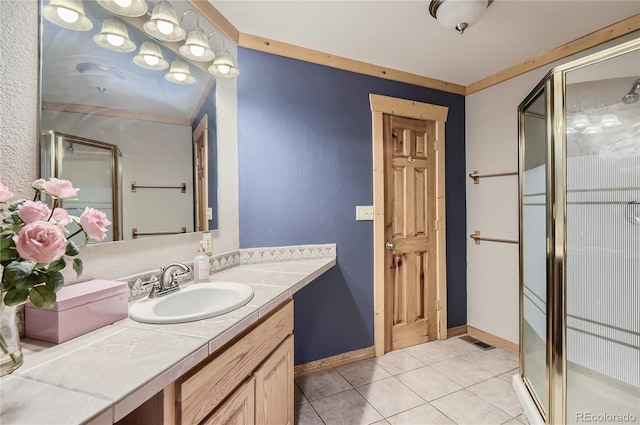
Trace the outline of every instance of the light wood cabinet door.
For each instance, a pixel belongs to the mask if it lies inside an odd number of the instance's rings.
[[[294,394],[293,335],[289,335],[282,343],[265,361],[256,371],[254,375],[256,383],[256,399],[255,410],[256,416],[255,421],[257,425],[294,425]]]
[[[202,425],[255,425],[255,378],[252,378],[241,386],[231,395],[229,399],[225,402],[214,412],[212,416],[202,422]]]

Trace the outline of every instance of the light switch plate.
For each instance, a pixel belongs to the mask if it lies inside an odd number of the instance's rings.
[[[207,208],[207,218],[208,220],[212,220],[212,208],[208,207],[210,208]]]
[[[359,221],[372,221],[373,219],[373,206],[356,206],[356,220]]]
[[[212,240],[211,233],[209,232],[204,232],[202,235],[202,244],[205,253],[211,253],[212,251]]]

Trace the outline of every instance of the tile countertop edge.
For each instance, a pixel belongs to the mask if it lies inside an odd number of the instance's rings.
[[[208,355],[212,354],[235,337],[254,324],[257,320],[270,312],[295,293],[337,264],[335,250],[333,255],[322,258],[309,258],[309,262],[315,262],[319,266],[311,273],[300,273],[301,279],[293,285],[286,287],[282,287],[283,291],[279,294],[242,318],[208,340],[203,338],[203,345],[178,359],[171,365],[153,376],[151,376],[124,396],[109,400],[110,406],[106,409],[111,411],[111,416],[114,423],[121,419],[201,361]],[[64,387],[57,385],[55,387],[94,397],[96,394],[76,388]],[[99,416],[104,418],[105,408],[96,412],[80,423],[90,423]],[[34,377],[24,377],[26,382],[32,381],[53,384],[44,380],[34,379]],[[157,330],[139,329],[141,331],[157,334]],[[58,356],[63,357],[69,354],[65,349]],[[163,331],[180,335],[185,335],[178,331]],[[304,262],[306,259],[292,259],[292,262]],[[109,326],[120,327],[117,323]],[[25,416],[24,421],[28,422],[29,418]],[[327,260],[319,264],[319,260]],[[284,265],[289,262],[283,260]],[[73,348],[72,352],[78,350]]]

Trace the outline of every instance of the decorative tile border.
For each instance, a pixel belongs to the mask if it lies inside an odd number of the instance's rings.
[[[244,265],[249,264],[266,263],[301,260],[306,260],[336,256],[336,244],[324,244],[322,245],[308,245],[262,248],[252,248],[240,250],[240,264]]]

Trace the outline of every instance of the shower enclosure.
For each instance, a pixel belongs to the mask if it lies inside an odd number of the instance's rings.
[[[562,424],[598,423],[640,423],[640,101],[640,38],[552,69],[519,107],[520,267],[520,374],[514,377],[514,387],[531,423]]]

